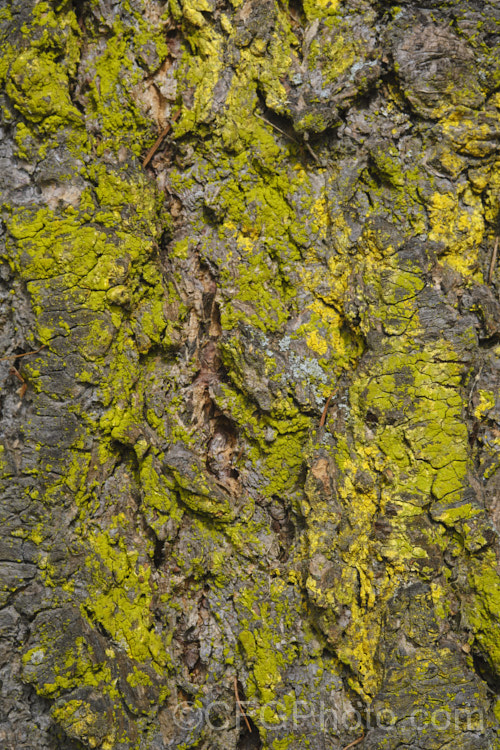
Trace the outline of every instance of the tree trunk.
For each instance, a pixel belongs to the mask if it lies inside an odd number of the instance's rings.
[[[17,750],[295,749],[499,749],[500,675],[499,479],[500,277],[497,268],[500,195],[500,7],[497,0],[401,0],[401,6],[376,0],[6,0],[0,10],[2,241],[0,273],[2,534],[0,563],[1,745]]]

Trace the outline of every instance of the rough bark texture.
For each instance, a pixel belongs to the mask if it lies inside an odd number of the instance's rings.
[[[498,748],[500,664],[499,481],[500,279],[493,256],[500,228],[500,8],[497,0],[379,0],[72,0],[3,0],[0,11],[2,241],[0,274],[2,538],[0,560],[1,746],[18,750],[101,750],[342,748],[357,740],[362,749]],[[146,169],[143,158],[167,123],[173,123]],[[237,705],[249,700],[247,727]]]

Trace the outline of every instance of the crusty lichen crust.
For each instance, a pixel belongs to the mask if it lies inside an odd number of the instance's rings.
[[[364,748],[497,747],[498,708],[490,698],[500,676],[498,540],[493,496],[498,483],[498,272],[488,269],[498,227],[500,172],[496,149],[500,66],[485,40],[494,24],[494,5],[482,15],[435,2],[432,12],[344,0],[305,3],[195,0],[127,0],[118,4],[33,1],[3,8],[0,65],[3,120],[22,179],[1,204],[6,237],[1,259],[30,301],[30,322],[20,318],[16,335],[29,355],[18,366],[28,389],[6,434],[0,459],[5,485],[30,511],[7,519],[6,546],[16,567],[1,596],[30,624],[20,648],[20,678],[50,703],[51,718],[66,740],[101,749],[239,747],[238,699],[246,698],[260,747],[276,749],[348,744],[365,732]],[[171,117],[172,131],[145,170],[141,160]],[[453,717],[468,709],[476,720],[436,723],[433,710]],[[367,718],[367,709],[393,713],[389,728]],[[319,707],[333,709],[345,720],[321,725]],[[181,722],[177,706],[187,700],[197,721]],[[23,454],[17,458],[9,429],[19,433]],[[427,716],[417,741],[411,717]],[[16,401],[14,383],[7,380],[7,398]],[[351,720],[358,708],[364,728]]]

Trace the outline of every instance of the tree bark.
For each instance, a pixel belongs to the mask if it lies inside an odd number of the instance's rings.
[[[500,748],[500,587],[498,545],[500,322],[497,259],[500,224],[500,8],[496,0],[402,1],[400,6],[380,0],[9,0],[0,9],[2,240],[0,272],[2,534],[0,564],[1,747],[31,750],[220,748],[418,750]]]

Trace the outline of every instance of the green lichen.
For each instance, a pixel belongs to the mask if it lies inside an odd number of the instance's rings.
[[[155,461],[153,455],[145,456],[141,466],[140,473],[141,485],[144,493],[143,500],[143,504],[146,516],[150,525],[154,529],[159,528],[166,519],[172,519],[176,522],[180,522],[184,512],[177,500],[175,493],[173,493],[168,483],[155,467]]]
[[[98,662],[92,650],[83,638],[77,638],[73,648],[66,653],[51,653],[53,642],[53,633],[40,632],[42,644],[27,651],[22,657],[23,671],[23,678],[35,684],[38,693],[44,697],[53,698],[68,690],[82,686],[88,686],[97,687],[112,696],[117,696],[116,686],[112,678],[112,674],[108,665]],[[39,665],[44,664],[46,660],[50,663],[47,671],[39,672]],[[53,666],[47,659],[52,654]]]
[[[259,728],[266,743],[269,727],[290,716],[300,694],[288,684],[287,670],[295,663],[320,665],[317,680],[324,671],[341,672],[339,661],[350,669],[350,686],[371,700],[385,679],[378,657],[389,602],[402,582],[435,576],[433,551],[466,551],[471,559],[464,610],[477,644],[498,672],[495,559],[472,557],[486,542],[482,509],[462,497],[469,468],[468,435],[462,417],[464,367],[458,351],[444,340],[423,344],[425,331],[417,310],[426,270],[401,261],[397,253],[405,237],[426,232],[444,247],[444,260],[457,271],[473,276],[484,231],[483,208],[478,195],[485,176],[471,180],[476,193],[461,185],[454,193],[421,190],[416,170],[401,168],[401,156],[392,146],[371,146],[369,168],[361,172],[351,206],[336,204],[343,170],[306,163],[301,145],[281,135],[258,114],[261,94],[271,109],[290,116],[284,82],[297,45],[286,10],[277,5],[266,11],[275,31],[267,38],[267,27],[246,41],[230,9],[219,19],[210,16],[213,8],[207,0],[170,0],[170,12],[183,28],[183,55],[177,78],[186,96],[174,132],[181,145],[198,139],[193,166],[171,166],[171,188],[181,194],[202,183],[209,221],[198,217],[188,226],[189,238],[175,239],[169,253],[173,280],[197,257],[214,271],[223,334],[218,349],[227,373],[221,386],[210,384],[210,398],[238,426],[239,468],[257,476],[259,500],[290,501],[305,526],[293,550],[287,578],[282,570],[268,571],[270,529],[252,498],[224,491],[198,458],[199,437],[185,417],[185,383],[173,365],[180,329],[187,314],[174,283],[163,283],[156,241],[172,223],[162,218],[163,204],[151,183],[137,174],[134,161],[153,140],[153,130],[130,93],[148,69],[147,46],[155,47],[159,63],[167,54],[163,23],[150,29],[144,13],[125,1],[126,19],[108,22],[106,45],[99,46],[89,30],[84,71],[89,87],[83,93],[88,130],[70,100],[68,82],[79,60],[81,33],[73,15],[56,14],[46,2],[36,4],[32,27],[26,27],[26,50],[3,47],[0,70],[12,106],[25,120],[16,126],[18,157],[28,159],[52,149],[54,132],[64,132],[71,154],[94,159],[93,167],[77,159],[62,177],[87,182],[78,199],[57,208],[5,209],[8,246],[5,255],[16,275],[26,282],[35,315],[37,340],[46,344],[49,366],[67,357],[60,341],[72,344],[81,356],[75,383],[93,385],[99,420],[77,403],[67,406],[79,432],[59,462],[41,445],[41,502],[48,509],[70,496],[78,508],[75,524],[88,589],[80,611],[89,626],[106,633],[113,646],[99,659],[81,642],[58,663],[54,675],[41,681],[39,665],[54,663],[46,634],[23,656],[24,676],[43,697],[55,698],[84,685],[109,698],[116,710],[121,700],[116,678],[117,655],[128,660],[128,686],[142,691],[161,679],[156,695],[165,696],[171,635],[151,612],[157,600],[167,608],[175,585],[199,594],[209,578],[214,597],[231,587],[238,631],[223,642],[225,664],[242,667],[246,694],[262,702],[277,701]],[[57,703],[52,714],[70,736],[105,749],[123,740],[110,730],[99,735],[97,714],[83,701]],[[175,547],[169,559],[180,572],[159,593],[147,562],[154,555],[137,515],[159,539],[171,542],[182,532],[183,547]],[[323,72],[331,84],[352,65],[356,51],[346,30],[336,36],[334,45],[312,47],[310,61],[324,63]],[[342,427],[316,429],[324,401],[350,375]],[[140,491],[119,516],[107,496],[106,481],[123,470]],[[75,592],[61,584],[61,571],[41,550],[38,564],[46,585],[67,602]],[[306,408],[273,353],[276,344],[291,370],[300,361],[305,373],[301,386],[315,390]],[[340,2],[304,2],[306,19],[337,25]],[[419,680],[436,660],[446,664],[446,650],[426,651],[404,665]],[[371,216],[388,215],[401,225],[400,240],[389,240],[370,225]],[[34,398],[46,388],[43,356],[25,365]],[[249,328],[263,354],[252,382],[242,330]],[[436,616],[444,622],[450,612],[447,585],[433,585]],[[167,444],[192,450],[193,462],[181,471],[168,454]],[[370,196],[362,235],[354,240],[352,210],[363,213],[359,195]],[[51,318],[44,313],[48,294],[59,293],[68,312]],[[296,129],[323,130],[322,115],[308,114]],[[224,106],[219,107],[220,86],[229,64],[232,76]],[[478,418],[492,408],[491,394],[479,392]],[[47,541],[38,527],[22,537],[41,547]],[[271,741],[276,750],[297,742],[295,733]],[[382,343],[366,352],[364,337],[376,332]],[[444,168],[459,171],[460,161],[441,153]],[[459,118],[440,122],[452,139]],[[487,211],[493,211],[496,183],[486,193]],[[200,370],[195,359],[185,367],[186,381]],[[215,615],[226,633],[223,605]],[[293,346],[305,342],[306,354],[296,355]],[[308,616],[323,633],[313,636]],[[302,498],[303,471],[311,467]],[[320,657],[326,644],[336,657]],[[452,577],[442,561],[442,580]],[[381,537],[376,524],[389,524]]]
[[[359,323],[347,311],[352,295],[353,265],[348,223],[342,212],[326,208],[326,192],[294,205],[293,194],[307,195],[308,175],[300,166],[286,172],[282,167],[285,151],[269,128],[247,115],[255,105],[250,55],[237,67],[224,112],[214,113],[212,91],[219,72],[222,38],[217,38],[217,64],[208,70],[208,52],[216,33],[207,19],[197,18],[196,31],[187,30],[192,52],[180,77],[197,85],[193,106],[180,120],[178,133],[207,133],[205,126],[213,116],[215,125],[211,132],[210,167],[201,159],[197,179],[216,179],[217,199],[213,202],[219,240],[229,249],[220,270],[222,328],[227,334],[220,349],[232,384],[223,386],[218,402],[235,418],[250,446],[249,461],[268,481],[264,494],[282,496],[291,492],[299,476],[309,425],[304,421],[300,426],[292,412],[276,419],[273,414],[273,398],[266,410],[254,408],[259,388],[246,382],[248,367],[237,332],[241,323],[267,334],[280,331],[295,305],[293,264],[300,263],[303,284],[311,296],[309,319],[296,332],[335,380],[343,370],[351,369],[363,351],[362,337],[378,325],[388,337],[386,351],[370,372],[359,372],[349,391],[351,438],[338,434],[332,456],[340,471],[338,491],[346,518],[334,547],[342,550],[344,569],[340,586],[326,592],[309,576],[306,585],[309,596],[326,611],[324,621],[331,624],[331,641],[340,657],[355,671],[361,693],[374,695],[382,675],[375,657],[386,605],[395,590],[396,582],[413,571],[424,571],[429,553],[427,545],[442,543],[441,537],[415,544],[413,534],[415,518],[433,501],[432,518],[455,529],[472,545],[476,532],[467,522],[481,515],[479,509],[461,501],[468,468],[467,433],[462,421],[461,365],[455,352],[446,343],[420,348],[415,339],[423,333],[418,314],[418,298],[425,285],[420,267],[400,266],[394,246],[367,226],[358,244],[355,272],[362,281],[357,292]],[[366,175],[374,213],[384,210],[387,183],[403,225],[424,232],[427,220],[417,188],[418,170],[401,170],[399,153],[380,145],[370,156],[383,187]],[[308,526],[308,555],[316,551],[331,559],[333,544],[329,524],[336,522],[326,502],[302,503]],[[473,216],[477,231],[466,247],[456,242],[445,256],[452,264],[480,242],[481,220],[476,199],[463,193],[455,222],[460,233],[464,215]],[[329,275],[325,280],[324,265],[311,272],[315,259],[309,236],[323,242],[330,224],[338,225],[338,256],[329,259]],[[373,526],[390,501],[398,508],[388,539],[376,545],[372,540]],[[278,383],[280,375],[271,356],[256,373],[266,389],[266,378]],[[341,637],[335,630],[335,610],[343,605],[351,611],[351,623]],[[429,210],[432,238],[441,242],[438,226],[438,210],[433,203]],[[172,179],[177,188],[190,190],[193,172],[185,177],[174,170]],[[386,573],[375,580],[371,559],[382,562]],[[367,437],[366,424],[370,413],[376,416],[377,425]],[[318,171],[333,187],[338,175]],[[307,215],[306,225],[296,218],[300,206]],[[304,13],[312,17],[320,9],[307,6]],[[277,111],[281,111],[279,88],[275,89]],[[224,31],[230,36],[234,30],[228,20]],[[329,396],[328,383],[323,382],[322,396]],[[196,63],[198,79],[188,78]],[[364,484],[357,479],[360,471],[367,475]],[[200,70],[205,70],[206,85],[202,85]],[[250,635],[244,648],[249,659]],[[236,154],[229,162],[228,148]],[[244,77],[246,90],[238,89]]]
[[[283,660],[271,645],[269,641],[272,636],[272,630],[254,632],[243,630],[239,635],[239,640],[243,647],[246,659],[252,667],[254,682],[254,689],[249,691],[250,698],[255,694],[254,690],[258,690],[259,696],[263,703],[271,701],[275,694],[277,684],[281,680],[280,669],[284,664]]]
[[[483,510],[462,500],[469,463],[468,434],[462,419],[463,402],[460,388],[463,371],[459,358],[445,341],[416,348],[414,338],[421,330],[417,307],[418,297],[424,285],[416,269],[398,267],[392,254],[377,260],[374,252],[361,260],[365,284],[372,292],[360,326],[371,327],[376,319],[395,338],[387,338],[376,362],[358,372],[349,390],[351,434],[335,434],[335,447],[330,451],[340,473],[337,489],[344,519],[333,542],[329,526],[339,522],[326,503],[311,494],[305,508],[308,525],[308,555],[323,555],[326,564],[332,557],[332,545],[342,551],[343,566],[339,585],[326,590],[310,575],[305,583],[308,594],[320,609],[324,629],[340,659],[347,662],[356,675],[352,685],[364,695],[375,695],[382,676],[376,656],[386,605],[401,580],[415,570],[423,571],[434,539],[417,545],[413,540],[413,522],[430,503],[433,518],[459,531],[466,544],[474,548],[479,538],[472,519],[483,519]],[[381,541],[376,541],[374,525],[390,503],[396,513]],[[341,634],[336,624],[335,613],[347,606],[351,613],[350,622]],[[374,576],[374,559],[377,563],[377,577]],[[381,575],[380,562],[386,571]]]
[[[470,562],[469,578],[473,596],[468,596],[464,603],[464,609],[468,625],[474,634],[480,649],[487,659],[496,674],[500,672],[500,644],[498,640],[500,603],[500,577],[497,571],[497,562],[495,556],[492,552],[488,552],[482,559],[475,559]]]
[[[136,19],[141,33],[133,37],[138,46],[152,39],[161,55],[167,50],[160,38],[164,19],[156,29],[149,26],[138,10],[129,30],[115,28],[103,52],[88,55],[90,87],[85,118],[95,120],[91,135],[83,131],[83,115],[72,105],[68,78],[75,75],[80,54],[81,32],[73,12],[56,12],[46,3],[36,3],[31,23],[27,25],[25,49],[2,48],[0,73],[13,108],[25,118],[16,131],[19,158],[45,158],[54,146],[70,148],[69,168],[62,161],[58,180],[73,184],[70,203],[63,197],[57,208],[28,206],[21,210],[2,206],[9,236],[4,258],[26,284],[36,318],[35,341],[46,345],[42,355],[23,363],[29,389],[55,399],[60,397],[48,391],[47,366],[60,370],[71,364],[71,347],[80,352],[83,363],[74,374],[75,382],[95,384],[108,411],[101,425],[68,395],[68,411],[78,414],[78,431],[71,444],[61,428],[60,472],[51,474],[57,460],[44,445],[39,446],[40,502],[48,511],[70,493],[78,509],[75,533],[82,559],[80,574],[88,580],[88,599],[81,603],[81,614],[93,628],[105,628],[121,655],[137,665],[130,678],[138,686],[148,686],[154,674],[166,682],[168,635],[156,633],[150,608],[155,591],[149,568],[125,542],[127,521],[121,516],[101,530],[90,529],[89,518],[98,506],[99,475],[116,464],[117,441],[133,445],[140,458],[145,448],[137,432],[148,382],[137,385],[137,362],[154,346],[170,346],[176,328],[165,316],[165,297],[155,242],[170,220],[159,216],[162,203],[153,185],[136,173],[132,179],[127,161],[99,162],[99,155],[128,146],[139,155],[151,141],[151,130],[131,97],[131,88],[144,75],[130,54],[129,43]],[[23,676],[43,697],[61,697],[52,714],[69,735],[92,746],[113,747],[118,740],[115,730],[102,733],[102,717],[84,702],[63,700],[67,692],[87,686],[108,698],[121,716],[121,697],[116,685],[116,654],[112,648],[99,658],[80,637],[69,652],[61,653],[51,635],[41,630],[33,637],[40,644],[27,650],[23,658]],[[35,528],[28,538],[41,549],[38,559],[40,573],[56,604],[72,602],[75,596],[73,580],[65,581],[60,567],[42,550],[48,539]],[[47,316],[47,298],[58,293],[65,311]],[[145,504],[155,505],[155,494],[145,480]],[[91,455],[88,449],[90,435],[100,436]],[[91,166],[84,166],[91,147],[95,157]],[[165,696],[165,686],[154,685],[154,692]],[[174,308],[179,295],[171,288]]]
[[[307,439],[308,429],[310,422],[308,418],[301,414],[290,399],[283,399],[275,403],[270,416],[261,416],[240,392],[228,386],[223,385],[224,402],[239,423],[250,441],[254,446],[250,453],[250,460],[260,466],[265,482],[261,490],[269,497],[275,494],[283,496],[294,489],[303,463],[302,451]],[[268,440],[269,430],[273,431],[273,441]]]
[[[308,20],[312,20],[316,18],[323,19],[333,16],[337,13],[342,0],[305,0],[304,5],[304,11]]]
[[[93,710],[89,704],[81,700],[70,700],[63,704],[52,709],[52,716],[63,728],[69,737],[74,737],[87,742],[90,748],[100,747],[103,750],[111,750],[115,746],[116,736],[116,729],[112,727],[103,737],[101,716]]]
[[[30,49],[20,54],[12,64],[10,68],[6,89],[7,94],[18,110],[28,121],[40,124],[43,130],[50,132],[66,125],[71,125],[81,122],[81,116],[77,109],[71,103],[68,92],[68,77],[65,69],[53,61],[49,55]]]
[[[429,235],[430,239],[445,244],[445,260],[454,268],[465,275],[472,276],[476,281],[481,281],[481,275],[477,267],[477,250],[483,240],[484,228],[483,208],[481,200],[467,188],[459,191],[457,195],[436,192],[431,196],[429,208],[431,231]]]
[[[126,548],[123,536],[118,534],[111,536],[110,532],[100,532],[89,537],[89,546],[95,555],[87,558],[86,565],[91,574],[90,598],[82,605],[82,614],[89,618],[90,623],[98,622],[109,632],[113,640],[135,661],[141,663],[151,663],[159,675],[163,673],[170,660],[167,654],[165,641],[155,632],[150,612],[150,607],[152,596],[151,569],[137,563],[138,552]],[[117,517],[117,529],[123,529],[124,517]]]
[[[495,395],[493,392],[480,389],[478,391],[479,398],[479,402],[474,411],[474,416],[478,419],[480,419],[491,410],[495,408]]]
[[[286,91],[280,79],[288,70],[290,63],[290,49],[294,39],[287,14],[277,6],[270,12],[276,16],[275,30],[268,44],[258,33],[249,45],[240,49],[240,62],[233,77],[225,112],[219,116],[215,132],[220,137],[225,148],[238,151],[254,143],[258,151],[263,140],[262,136],[263,126],[254,118],[245,117],[245,113],[251,112],[256,103],[256,88],[259,83],[265,93],[266,105],[282,113],[287,112],[286,102],[287,98]],[[176,133],[180,135],[196,129],[205,130],[213,118],[212,106],[214,89],[223,71],[226,40],[217,28],[203,16],[200,10],[209,10],[186,0],[173,11],[182,23],[187,44],[179,77],[185,85],[194,87],[193,105],[185,109],[176,127]],[[230,41],[232,28],[230,17],[225,15],[225,25]],[[275,150],[268,135],[264,141]]]

